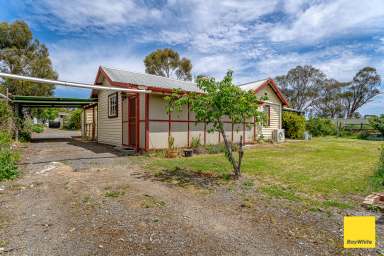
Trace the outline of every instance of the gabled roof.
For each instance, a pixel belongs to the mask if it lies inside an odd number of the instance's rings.
[[[171,91],[175,89],[180,89],[184,91],[197,92],[202,92],[195,83],[191,82],[174,79],[155,75],[139,73],[117,69],[104,67],[102,65],[99,69],[99,72],[96,79],[96,83],[98,83],[99,75],[104,73],[104,75],[112,85],[121,86],[143,86],[150,90],[157,91]]]
[[[288,106],[288,102],[283,95],[278,87],[275,83],[274,80],[269,78],[269,79],[260,80],[247,83],[239,85],[241,89],[246,90],[252,90],[256,92],[256,93],[268,86],[270,86],[272,90],[273,90],[284,106]]]
[[[101,84],[101,77],[105,77],[111,85],[129,88],[135,88],[142,86],[149,90],[156,92],[171,92],[175,89],[180,89],[187,92],[203,92],[197,87],[196,83],[174,79],[155,75],[139,73],[117,69],[100,66],[96,77],[95,84]],[[239,85],[240,88],[244,90],[253,90],[257,92],[269,85],[284,105],[288,106],[288,103],[273,80],[271,79],[266,79]]]
[[[246,90],[254,90],[258,88],[266,82],[269,80],[267,79],[262,79],[264,80],[259,80],[238,85],[241,89]]]

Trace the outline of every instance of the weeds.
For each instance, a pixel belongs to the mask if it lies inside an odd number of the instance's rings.
[[[381,149],[380,158],[373,176],[371,177],[370,182],[374,191],[378,191],[384,187],[384,146],[382,146]]]
[[[353,206],[347,203],[345,203],[334,200],[330,199],[332,200],[327,200],[323,202],[322,201],[322,206],[326,208],[331,207],[333,207],[341,209],[349,209],[353,208]]]
[[[105,193],[105,197],[118,198],[116,197],[122,196],[126,193],[123,191],[108,191]]]
[[[281,186],[274,185],[270,185],[272,186],[264,187],[261,190],[261,191],[266,194],[272,197],[283,199],[286,199],[292,201],[299,201],[300,199],[300,197],[298,196],[293,192],[289,190],[279,187]]]
[[[145,194],[144,197],[144,199],[142,203],[142,207],[145,208],[165,207],[166,205],[167,204],[163,201],[159,200],[152,196],[147,194]]]
[[[19,174],[16,163],[18,159],[18,154],[12,151],[11,149],[7,148],[3,148],[1,149],[0,150],[0,180],[11,179],[12,179],[16,178]]]
[[[247,180],[243,182],[242,187],[243,188],[247,190],[252,189],[250,188],[254,187],[254,182],[251,180],[247,179]]]

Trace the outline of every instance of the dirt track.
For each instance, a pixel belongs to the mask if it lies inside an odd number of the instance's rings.
[[[4,255],[334,255],[340,252],[342,236],[340,216],[329,217],[322,213],[312,213],[302,212],[289,202],[280,202],[267,199],[255,192],[254,188],[243,189],[240,182],[222,185],[217,184],[208,177],[198,178],[209,180],[202,185],[191,178],[190,183],[183,187],[178,186],[145,172],[132,157],[121,157],[110,148],[90,143],[83,143],[69,138],[61,139],[56,138],[49,140],[40,140],[36,143],[31,143],[24,150],[24,175],[18,180],[0,183],[5,188],[0,193],[0,246]]]

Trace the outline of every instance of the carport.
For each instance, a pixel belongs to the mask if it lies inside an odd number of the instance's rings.
[[[87,99],[71,98],[53,97],[9,95],[5,95],[0,93],[0,97],[5,99],[14,106],[14,111],[17,116],[22,116],[22,109],[25,107],[31,108],[32,107],[39,108],[46,107],[79,108],[83,108],[82,125],[82,135],[85,139],[92,140],[96,140],[97,136],[97,99]],[[148,90],[124,88],[112,86],[104,86],[89,84],[46,79],[19,75],[0,72],[0,77],[4,79],[30,81],[35,83],[44,84],[50,84],[57,85],[80,88],[114,91],[118,91],[138,93],[148,93],[152,92]],[[18,137],[18,131],[16,131],[16,137]]]
[[[19,117],[22,115],[22,109],[26,107],[27,108],[83,108],[82,121],[81,125],[82,135],[84,139],[91,140],[96,140],[97,124],[96,114],[97,108],[97,99],[89,99],[71,98],[55,97],[33,96],[22,96],[17,95],[9,97],[14,106],[15,111]]]

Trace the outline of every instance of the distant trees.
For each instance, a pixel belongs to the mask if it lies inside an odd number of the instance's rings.
[[[291,107],[301,111],[307,111],[313,104],[314,100],[316,100],[319,94],[320,89],[324,82],[326,78],[325,74],[319,70],[309,65],[304,66],[298,66],[288,71],[286,75],[279,76],[275,78],[276,81],[279,85],[284,94],[288,97]]]
[[[28,25],[22,21],[15,21],[14,23],[0,22],[0,70],[3,72],[52,79],[57,79],[58,75],[53,69],[48,50],[45,45],[40,43],[37,39],[34,39],[31,31]],[[38,84],[26,81],[18,81],[5,79],[0,82],[0,84],[9,89],[10,93],[17,95],[44,96],[49,96],[53,94],[54,86],[45,84]]]
[[[366,67],[357,72],[352,81],[343,83],[336,80],[327,78],[325,74],[319,70],[311,66],[298,66],[288,71],[286,75],[276,77],[275,79],[290,103],[291,107],[315,116],[335,118],[340,117],[345,117],[352,118],[360,115],[357,110],[370,101],[381,92],[379,90],[381,79],[374,67]]]
[[[346,114],[348,118],[351,118],[356,111],[361,107],[368,102],[374,97],[380,93],[379,88],[381,82],[381,78],[377,73],[376,69],[371,67],[365,67],[358,72],[354,77],[352,82],[350,82],[343,94],[343,96],[346,106]]]
[[[316,116],[325,117],[336,118],[345,115],[345,110],[343,94],[343,90],[346,84],[337,81],[333,79],[328,79],[323,82],[322,86],[320,86],[317,97],[313,102],[313,111],[318,115]]]
[[[180,59],[179,54],[175,51],[169,48],[163,49],[158,49],[145,57],[144,62],[146,74],[147,73],[167,77],[174,77],[180,80],[190,81],[192,80],[192,76],[191,72],[192,68],[192,64],[190,60],[184,57]]]

